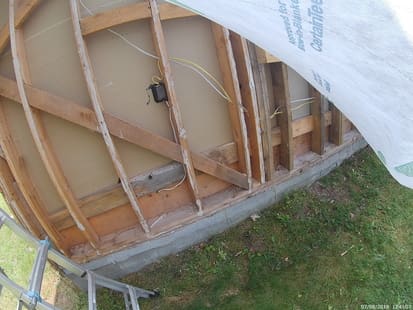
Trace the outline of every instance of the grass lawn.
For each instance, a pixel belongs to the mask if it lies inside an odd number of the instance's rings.
[[[361,309],[363,305],[390,305],[407,305],[406,309],[413,309],[413,191],[397,184],[391,177],[371,150],[366,149],[347,161],[340,167],[308,188],[294,192],[277,204],[266,210],[254,221],[250,219],[228,231],[177,255],[168,257],[138,273],[131,275],[124,280],[129,283],[146,288],[158,288],[162,296],[155,299],[141,301],[142,309]],[[15,270],[19,279],[23,279],[32,253],[11,240],[3,231],[0,235],[0,266],[9,266],[9,270]],[[98,293],[99,309],[123,309],[123,297],[103,290]],[[70,308],[85,309],[85,295],[70,293],[75,301]],[[13,267],[17,262],[9,258],[12,254],[24,259],[21,270]],[[65,294],[66,285],[59,285],[57,295]],[[4,259],[4,248],[9,252]]]
[[[28,287],[29,279],[36,254],[36,249],[30,247],[21,239],[14,234],[4,225],[0,230],[0,267],[4,269],[6,275],[21,286],[26,288]],[[71,282],[63,277],[49,264],[47,264],[41,294],[42,298],[51,303],[55,303],[63,309],[86,309],[85,304],[85,297],[74,286]],[[16,309],[17,300],[7,289],[3,288],[2,294],[0,298],[0,310]],[[10,216],[10,211],[0,193],[0,208],[6,211]]]

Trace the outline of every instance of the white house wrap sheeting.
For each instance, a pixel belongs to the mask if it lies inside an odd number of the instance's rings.
[[[170,2],[192,10],[240,34],[275,55],[298,72],[324,95],[337,105],[342,112],[354,123],[385,164],[393,176],[403,185],[413,188],[413,21],[413,2],[403,0],[336,0],[332,1],[318,0],[184,0],[177,1],[168,0]]]

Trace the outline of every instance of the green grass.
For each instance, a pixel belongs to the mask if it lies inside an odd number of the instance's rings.
[[[4,226],[0,230],[0,267],[4,270],[6,275],[16,283],[23,287],[28,288],[29,279],[36,254],[36,250],[28,246],[27,243],[18,237],[10,230]],[[47,263],[41,293],[42,298],[50,303],[55,304],[62,309],[85,309],[84,294],[80,293],[78,289],[49,264]],[[4,287],[0,299],[0,310],[16,309],[17,299]],[[3,198],[0,193],[0,208],[4,210],[10,215],[10,211]]]
[[[362,304],[379,305],[386,304],[390,305],[405,304],[413,306],[413,191],[397,184],[390,176],[371,150],[367,149],[345,162],[342,166],[307,189],[293,192],[280,202],[262,213],[257,221],[248,220],[224,233],[179,254],[165,258],[142,271],[123,279],[128,283],[147,288],[158,288],[162,296],[155,299],[141,301],[142,309],[360,309]],[[11,236],[0,234],[0,265],[6,265],[6,272],[16,271],[23,280],[25,274],[14,268],[14,256],[21,257],[22,250],[26,260],[30,253],[23,247],[17,248]],[[103,290],[98,293],[99,309],[123,309],[123,297]],[[68,293],[67,282],[59,286],[57,295],[68,295],[73,302],[65,307],[68,309],[86,309],[86,298],[84,294]],[[28,261],[23,264],[22,270],[27,270]],[[3,260],[4,247],[8,256]]]
[[[364,150],[332,173],[307,189],[296,191],[274,206],[266,210],[257,221],[248,220],[236,227],[206,242],[191,248],[178,255],[168,257],[146,269],[125,279],[129,283],[148,288],[158,288],[162,294],[159,298],[141,302],[144,309],[352,309],[360,309],[362,304],[380,305],[413,304],[413,191],[399,185],[391,177],[371,150]],[[122,309],[122,299],[102,290],[98,299],[102,309]]]

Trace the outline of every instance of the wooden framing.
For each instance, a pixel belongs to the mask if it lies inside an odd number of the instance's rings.
[[[334,105],[333,104],[331,105],[332,123],[330,131],[330,138],[331,142],[338,146],[342,145],[343,143],[344,132],[343,127],[343,115],[341,111]]]
[[[127,203],[127,199],[125,198],[121,189],[118,185],[105,191],[101,191],[97,193],[81,199],[81,206],[82,210],[87,217],[90,218],[109,211],[115,208],[120,207]],[[227,165],[235,164],[238,161],[236,147],[235,143],[230,143],[210,152],[209,156],[217,157],[221,157],[223,162]],[[296,139],[307,135],[313,131],[314,125],[312,116],[308,116],[292,122],[293,138]],[[55,213],[50,216],[51,221],[60,227],[61,229],[73,226],[74,224],[66,209]],[[279,147],[281,143],[281,133],[278,127],[272,131],[272,143],[271,148]],[[324,118],[325,122],[324,127],[327,127],[331,125],[331,112],[326,112]],[[140,188],[138,184],[135,184],[135,191]],[[177,176],[177,180],[181,177]],[[154,190],[150,192],[156,192]]]
[[[27,18],[31,13],[41,2],[41,0],[22,0],[19,4],[16,9],[15,19],[14,24],[15,22],[15,27],[18,28],[24,23]],[[9,42],[10,35],[9,26],[7,23],[0,31],[0,54],[1,54]]]
[[[195,201],[200,215],[206,215],[260,190],[270,182],[280,182],[297,173],[306,165],[299,156],[310,151],[321,155],[325,153],[326,127],[331,126],[330,140],[339,146],[344,143],[344,132],[351,129],[341,113],[334,106],[332,112],[326,112],[321,95],[311,88],[311,95],[314,99],[311,108],[311,115],[292,121],[292,117],[286,65],[267,53],[248,44],[245,39],[212,22],[212,27],[223,84],[231,99],[228,105],[234,141],[203,153],[191,151],[187,141],[168,58],[161,21],[198,15],[171,4],[150,0],[112,9],[80,20],[78,0],[70,1],[74,33],[81,63],[93,109],[34,87],[31,83],[29,68],[26,62],[23,34],[19,28],[41,0],[22,0],[15,11],[16,15],[9,24],[0,30],[0,53],[4,50],[10,38],[17,83],[0,75],[0,187],[21,222],[36,234],[42,234],[41,226],[64,254],[90,258],[130,244],[143,241],[197,218],[189,206]],[[160,59],[160,66],[167,89],[176,141],[171,141],[136,124],[131,124],[104,111],[86,46],[85,36],[118,25],[137,20],[148,20],[151,24],[155,48]],[[104,140],[121,183],[76,199],[49,140],[41,118],[43,111],[101,134]],[[67,207],[51,214],[47,213],[18,148],[13,142],[4,109],[3,97],[22,104],[33,137],[53,184]],[[112,136],[149,150],[184,165],[188,181],[167,192],[157,191],[180,180],[183,175],[181,165],[175,163],[168,165],[166,170],[158,169],[133,177],[127,176]],[[271,71],[276,105],[280,107],[282,113],[278,116],[279,127],[272,129],[266,72],[265,66]],[[292,173],[276,174],[275,164],[285,166]],[[163,216],[168,217],[168,223],[157,224]],[[250,190],[248,194],[231,185]],[[255,183],[252,189],[252,177],[262,184]],[[187,214],[178,219],[183,208]],[[224,202],[216,202],[223,197]],[[113,218],[119,219],[115,224]]]
[[[263,49],[257,46],[256,47],[256,51],[258,62],[261,64],[265,64],[281,62],[278,58],[272,55]]]
[[[25,55],[25,50],[23,36],[21,30],[16,31],[14,19],[15,9],[14,0],[10,0],[10,9],[9,16],[10,42],[13,59],[13,64],[19,93],[26,118],[37,149],[39,152],[42,160],[51,179],[59,194],[79,228],[94,248],[98,248],[99,238],[94,229],[83,215],[80,210],[79,206],[54,152],[51,146],[41,118],[40,112],[29,105],[25,90],[25,84],[31,84],[30,75]]]
[[[160,19],[158,6],[156,0],[148,0],[152,14],[151,23],[152,35],[156,51],[159,58],[160,66],[163,72],[161,72],[164,77],[168,98],[168,107],[170,110],[173,124],[171,124],[176,138],[179,143],[184,164],[184,168],[186,172],[192,193],[195,199],[199,215],[203,215],[203,209],[195,172],[190,154],[186,131],[184,127],[175,89],[168,55],[166,49],[166,45],[163,31]]]
[[[70,100],[59,97],[31,86],[26,85],[26,91],[31,105],[38,109],[96,132],[100,132],[97,120],[92,110]],[[139,146],[171,159],[178,162],[183,163],[179,145],[163,137],[142,128],[134,124],[134,125],[115,117],[103,111],[107,124],[111,134],[121,139]],[[247,177],[235,170],[205,156],[196,152],[191,152],[191,156],[196,169],[242,188],[247,189],[248,185]],[[21,104],[16,82],[0,76],[0,95]]]
[[[145,19],[151,19],[151,11],[146,1],[139,3],[133,4],[118,8],[115,8],[92,16],[86,17],[81,20],[82,35],[88,35],[93,33],[129,22]],[[195,16],[197,16],[196,13],[168,3],[163,3],[159,5],[160,20],[165,20]]]
[[[238,79],[240,83],[241,95],[243,103],[247,111],[246,116],[246,121],[250,145],[252,176],[262,184],[265,183],[265,174],[263,150],[263,145],[261,137],[259,115],[256,90],[254,80],[250,56],[248,49],[247,41],[239,35],[235,33],[231,33],[231,41],[237,66]]]
[[[310,97],[314,98],[311,104],[311,113],[313,118],[312,143],[311,149],[315,153],[322,155],[324,154],[325,150],[326,135],[325,118],[324,106],[325,106],[322,95],[314,88],[310,85]]]
[[[256,52],[256,46],[251,43],[248,45],[253,73],[254,84],[256,85],[256,92],[259,114],[261,138],[263,149],[264,165],[266,181],[270,181],[275,170],[274,163],[274,158],[271,133],[272,131],[272,126],[270,116],[270,109],[269,90],[267,86],[267,76],[265,68],[265,65],[258,63]]]
[[[5,100],[0,98],[0,140],[7,162],[18,185],[22,192],[24,197],[41,225],[50,238],[61,251],[68,254],[68,249],[65,241],[54,225],[49,222],[47,214],[36,188],[31,179],[26,167],[25,168],[24,160],[21,155],[20,155],[9,130],[8,124],[3,105]]]
[[[248,144],[248,137],[244,114],[244,109],[242,105],[242,101],[236,67],[229,34],[229,30],[224,28],[217,24],[212,22],[212,29],[214,36],[217,53],[223,79],[223,84],[228,93],[231,100],[229,103],[229,110],[234,140],[237,146],[238,152],[239,163],[241,171],[247,174],[251,189],[252,182],[251,177],[252,176],[251,169],[250,154]]]
[[[4,158],[0,158],[0,189],[3,194],[5,199],[10,207],[12,211],[19,220],[32,234],[39,238],[41,238],[44,234],[43,230],[39,224],[35,219],[32,212],[27,205],[27,203],[22,196],[15,184],[15,180],[6,160]]]
[[[85,42],[81,32],[80,23],[79,9],[77,0],[71,0],[70,3],[74,34],[79,56],[86,82],[88,90],[102,136],[104,140],[117,173],[120,179],[123,188],[130,201],[131,205],[138,217],[141,225],[145,233],[149,234],[150,230],[139,206],[138,200],[134,192],[123,165],[108,128],[103,112],[103,106],[95,81],[94,75]]]
[[[292,114],[290,100],[290,96],[288,84],[288,77],[287,66],[283,63],[271,64],[271,68],[273,88],[276,106],[280,108],[280,115],[278,116],[278,120],[281,131],[280,161],[280,164],[289,170],[293,170],[294,166],[293,136],[292,131]]]

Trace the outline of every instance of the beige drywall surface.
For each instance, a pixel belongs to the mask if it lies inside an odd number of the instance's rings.
[[[49,213],[56,211],[62,208],[63,204],[49,177],[34,143],[28,126],[26,120],[23,109],[20,104],[7,100],[6,99],[3,105],[7,118],[9,128],[12,134],[13,140],[19,152],[22,156],[21,160],[28,171],[31,180],[37,189],[43,205]]]
[[[290,98],[292,102],[296,100],[306,99],[310,97],[309,88],[309,83],[305,80],[295,71],[292,68],[288,67],[288,76],[289,84]],[[293,111],[292,116],[293,120],[294,120],[310,115],[310,104],[303,104],[306,102],[296,102],[291,104],[292,109],[298,109]]]
[[[152,102],[147,106],[147,88],[154,75],[159,75],[156,61],[138,52],[107,31],[102,31],[86,38],[92,64],[105,110],[120,118],[143,127],[167,138],[173,139],[168,110],[165,105]],[[33,85],[62,97],[68,98],[84,106],[91,107],[73,36],[69,2],[65,0],[44,1],[26,22],[24,28],[25,41]],[[101,135],[43,112],[42,117],[52,145],[58,157],[64,172],[75,194],[79,198],[119,182]],[[187,68],[172,64],[172,68],[184,125],[188,134],[190,147],[197,152],[232,141],[232,136],[227,103],[199,76]],[[186,58],[201,65],[221,81],[221,77],[210,23],[201,17],[174,20],[163,23],[170,56]],[[16,103],[10,103],[5,107],[12,134],[33,180],[49,212],[54,212],[64,207],[53,186],[35,147],[21,107]],[[163,165],[170,160],[119,139],[114,139],[130,177]],[[113,28],[136,44],[153,53],[154,51],[149,21],[138,21]],[[10,52],[6,52],[0,59],[0,74],[14,79]],[[87,6],[97,6],[106,9],[112,6],[124,5],[135,1],[84,1]],[[8,14],[0,14],[0,24],[4,24]],[[5,5],[2,0],[0,9]]]
[[[192,149],[199,151],[203,151],[222,144],[232,141],[231,124],[230,122],[228,104],[226,100],[218,95],[199,75],[188,69],[176,64],[172,64],[172,69],[174,76],[178,100],[181,107],[183,122],[188,134],[189,143]],[[194,62],[200,65],[213,75],[222,83],[221,75],[216,52],[215,44],[212,33],[211,23],[207,20],[201,17],[190,17],[192,18],[173,20],[163,22],[168,50],[170,57],[184,58]]]

